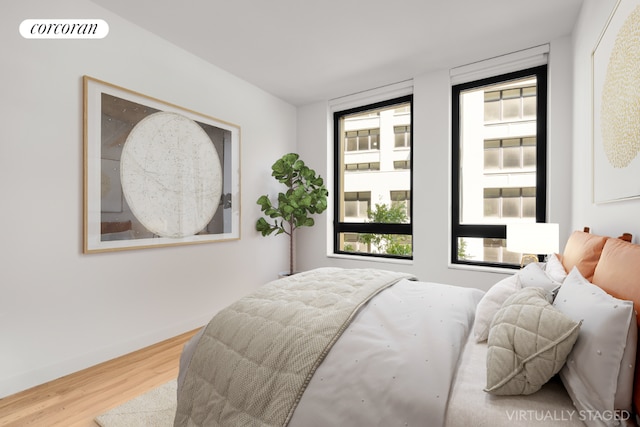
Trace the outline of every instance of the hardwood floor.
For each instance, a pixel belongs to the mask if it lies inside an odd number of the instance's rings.
[[[94,417],[177,377],[180,354],[184,345],[198,330],[194,330],[135,352],[16,394],[0,399],[0,426],[87,427],[95,427]]]

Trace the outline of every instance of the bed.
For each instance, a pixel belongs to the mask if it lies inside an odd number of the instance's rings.
[[[634,407],[640,402],[635,372],[638,323],[636,312],[640,302],[640,247],[631,243],[629,234],[623,240],[577,231],[571,235],[562,254],[550,254],[546,263],[533,263],[495,284],[486,293],[474,288],[421,281],[409,274],[373,269],[319,268],[272,282],[218,313],[186,346],[181,357],[175,426],[288,426],[292,427],[337,426],[498,426],[529,425],[600,426],[635,425]]]

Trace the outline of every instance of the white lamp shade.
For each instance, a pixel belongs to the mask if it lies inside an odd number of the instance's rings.
[[[507,250],[525,254],[544,254],[557,253],[559,250],[559,225],[554,223],[518,223],[516,224],[507,224]]]

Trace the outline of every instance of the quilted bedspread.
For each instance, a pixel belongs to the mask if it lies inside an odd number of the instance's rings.
[[[360,308],[374,296],[402,279],[413,278],[409,274],[373,269],[353,269],[321,268],[269,283],[254,293],[240,300],[218,313],[206,327],[192,357],[179,392],[175,426],[286,426],[313,374]]]

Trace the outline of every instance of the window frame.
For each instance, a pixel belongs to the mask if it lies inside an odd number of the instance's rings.
[[[518,269],[519,265],[509,263],[465,260],[458,259],[459,238],[506,239],[506,224],[461,224],[460,218],[461,206],[460,170],[461,166],[460,127],[461,123],[460,112],[460,94],[467,90],[532,76],[536,77],[537,90],[536,125],[536,222],[546,222],[547,208],[547,155],[548,65],[544,64],[538,66],[458,84],[451,86],[452,101],[451,186],[451,244],[450,261],[452,265],[463,265],[487,267],[509,268]]]
[[[334,179],[333,198],[334,203],[333,222],[333,254],[363,257],[413,260],[413,247],[414,243],[412,222],[413,218],[413,127],[414,120],[413,109],[413,94],[401,96],[333,112]],[[408,103],[411,116],[409,142],[408,148],[410,149],[409,164],[410,201],[409,206],[409,214],[410,222],[402,224],[357,222],[340,222],[340,218],[343,172],[341,168],[341,147],[340,120],[344,116],[401,104]],[[383,234],[408,235],[412,241],[412,255],[410,256],[345,251],[340,249],[340,233]]]

